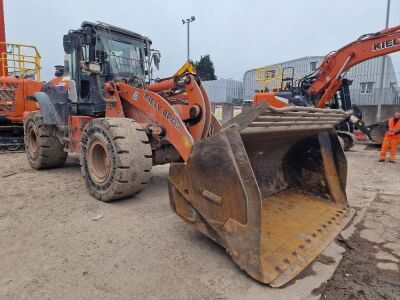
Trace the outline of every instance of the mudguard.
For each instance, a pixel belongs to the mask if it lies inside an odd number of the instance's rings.
[[[56,111],[54,105],[47,94],[43,92],[37,92],[33,94],[39,104],[40,108],[40,109],[43,115],[43,120],[44,124],[49,125],[56,125],[61,123],[60,117]]]

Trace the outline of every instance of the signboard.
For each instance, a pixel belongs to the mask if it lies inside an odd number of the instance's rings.
[[[221,122],[222,122],[222,105],[215,105],[215,112],[214,114],[217,120]]]
[[[233,109],[233,117],[235,117],[241,113],[242,111],[242,106],[234,106]]]

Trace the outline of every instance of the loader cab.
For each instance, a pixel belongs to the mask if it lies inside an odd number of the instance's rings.
[[[98,90],[97,78],[102,89],[105,82],[118,80],[122,78],[130,78],[137,79],[136,84],[150,80],[151,74],[151,61],[158,63],[160,55],[157,55],[150,50],[151,40],[136,33],[117,27],[108,24],[100,23],[83,22],[80,29],[76,30],[71,30],[64,38],[63,42],[66,55],[64,76],[68,77],[75,83],[76,89],[76,99],[71,99],[72,105],[76,105],[75,114],[94,115],[102,115],[105,111],[105,104]],[[83,66],[91,65],[89,69]]]

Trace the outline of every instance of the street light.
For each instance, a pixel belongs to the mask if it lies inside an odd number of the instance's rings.
[[[191,16],[191,18],[185,19],[187,20],[182,19],[182,25],[187,24],[187,58],[188,62],[190,60],[190,56],[189,43],[190,39],[189,26],[191,22],[195,21],[195,16]]]
[[[386,63],[386,55],[384,55],[381,60],[382,62],[381,66],[380,83],[380,87],[378,103],[377,116],[377,121],[381,121],[380,115],[381,113],[382,98],[384,97],[384,85],[385,75],[386,69],[385,71]],[[387,0],[387,4],[386,17],[385,29],[387,29],[389,25],[389,21],[390,11],[391,0]]]

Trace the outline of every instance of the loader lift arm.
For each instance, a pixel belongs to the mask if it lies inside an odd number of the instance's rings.
[[[163,137],[172,144],[184,161],[188,160],[193,144],[208,135],[211,121],[211,111],[207,96],[201,86],[198,82],[197,75],[189,73],[184,73],[181,75],[166,79],[149,85],[146,89],[136,88],[128,84],[125,79],[116,83],[110,82],[105,84],[105,89],[109,98],[113,97],[114,103],[108,105],[106,109],[106,117],[128,117],[133,119],[147,127],[151,131],[157,127],[157,131],[162,133]],[[156,92],[178,89],[184,89],[186,95],[180,104],[172,104],[173,100],[165,95],[162,96]],[[188,121],[191,125],[187,126]],[[174,95],[176,98],[179,94]]]

